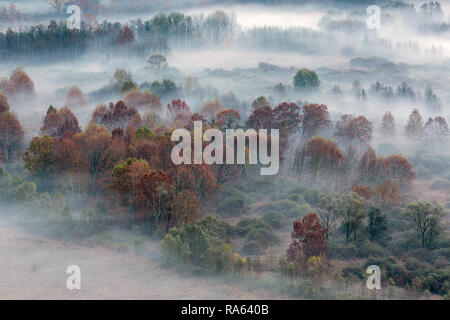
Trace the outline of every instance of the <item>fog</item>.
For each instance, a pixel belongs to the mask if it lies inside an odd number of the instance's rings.
[[[8,98],[11,111],[17,115],[25,131],[25,150],[32,137],[39,135],[49,106],[64,107],[70,87],[76,85],[82,92],[88,103],[70,107],[82,129],[86,128],[97,105],[124,99],[125,95],[111,88],[115,71],[121,69],[129,71],[136,86],[144,90],[155,81],[172,80],[177,86],[176,93],[159,95],[163,109],[158,115],[166,120],[166,104],[179,97],[190,106],[192,113],[199,112],[203,104],[210,99],[221,99],[226,108],[233,107],[239,111],[244,124],[251,113],[252,101],[264,95],[272,108],[285,101],[297,103],[301,107],[309,103],[326,104],[333,124],[344,114],[363,115],[373,124],[372,148],[384,156],[385,148],[412,157],[425,152],[430,155],[450,156],[448,137],[435,147],[425,142],[414,144],[404,136],[404,128],[413,109],[418,109],[424,121],[440,116],[450,121],[450,31],[422,31],[421,27],[450,23],[450,4],[442,1],[444,16],[425,17],[416,12],[423,1],[416,1],[414,10],[382,8],[381,26],[380,30],[368,30],[366,22],[368,16],[365,6],[339,5],[272,6],[259,4],[241,5],[203,5],[203,1],[193,1],[178,7],[174,1],[160,8],[149,6],[141,10],[120,10],[120,6],[108,8],[109,1],[100,1],[106,6],[95,14],[97,22],[107,21],[132,26],[134,43],[121,46],[108,34],[100,40],[90,35],[86,47],[68,49],[42,51],[37,44],[35,50],[21,51],[20,46],[7,52],[0,48],[0,78],[7,78],[20,66],[34,82],[35,96]],[[272,269],[240,285],[224,277],[199,277],[167,269],[161,265],[161,239],[149,237],[144,241],[143,249],[118,252],[116,243],[126,243],[133,248],[134,236],[129,229],[111,225],[98,243],[93,236],[86,241],[60,240],[26,222],[31,213],[18,203],[11,207],[5,202],[0,208],[0,297],[10,299],[60,298],[65,299],[228,299],[257,299],[288,298],[278,289],[266,290],[264,283],[281,283]],[[135,21],[149,21],[161,12],[181,12],[192,19],[192,35],[180,35],[173,31],[167,32],[167,49],[147,44],[158,38]],[[21,20],[5,24],[0,21],[0,33],[10,28],[18,32],[39,24],[46,26],[52,21],[58,21],[52,8],[43,1],[0,1],[0,8],[14,3],[22,16]],[[321,81],[318,90],[300,92],[294,88],[293,78],[301,68],[313,69]],[[404,82],[417,94],[413,99],[397,96],[387,99],[372,92],[370,87],[377,82],[396,90]],[[65,288],[65,268],[71,264],[80,265],[83,276],[83,290],[74,293]],[[91,208],[94,201],[87,194],[73,199],[66,195],[73,216],[81,216],[81,210]],[[396,137],[386,138],[380,132],[382,117],[389,110],[395,118]],[[207,31],[208,21],[219,9],[226,13],[227,24],[218,36],[213,26]],[[153,53],[164,54],[168,66],[160,71],[150,68],[147,60]],[[285,240],[275,247],[279,256],[285,254],[290,231],[285,228],[276,234]],[[427,88],[431,88],[441,107],[431,107],[425,98]],[[186,90],[187,78],[196,78],[200,87],[197,93]],[[5,164],[5,168],[31,179],[19,164]],[[429,198],[446,205],[449,197],[438,192]],[[298,145],[296,141],[287,157],[289,161]],[[233,217],[225,220],[233,225],[240,220]],[[11,212],[19,212],[20,220],[11,218]],[[332,139],[334,127],[323,136]],[[227,106],[226,97],[232,95],[234,100]],[[355,88],[355,81],[360,81],[360,88]],[[358,89],[365,89],[363,99]],[[240,240],[234,240],[233,245],[241,245]],[[149,108],[138,110],[143,115]],[[280,83],[284,90],[276,89]]]

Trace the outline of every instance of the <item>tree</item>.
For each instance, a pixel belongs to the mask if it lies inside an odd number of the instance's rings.
[[[371,207],[368,214],[368,223],[367,230],[371,241],[378,241],[382,238],[385,233],[387,229],[387,225],[386,216],[381,213],[380,209],[375,207]]]
[[[264,107],[260,107],[253,109],[251,114],[248,120],[248,124],[250,128],[252,128],[256,130],[261,129],[269,129],[274,128],[275,124],[274,112],[270,106],[262,106]]]
[[[71,1],[69,0],[46,0],[47,3],[54,9],[58,16],[59,17],[61,17],[62,11],[65,5]]]
[[[294,78],[294,87],[300,89],[314,89],[319,87],[320,85],[320,81],[316,73],[316,72],[306,69],[302,69],[297,72],[297,73]]]
[[[372,132],[373,130],[372,123],[367,120],[364,116],[360,116],[358,117],[350,120],[348,124],[348,132],[349,138],[361,144],[365,144],[369,142],[372,138]]]
[[[401,194],[398,185],[389,180],[382,183],[378,183],[375,188],[374,193],[374,201],[376,205],[382,208],[392,207],[393,205],[398,204],[401,200]]]
[[[166,57],[164,55],[160,54],[153,54],[148,58],[147,63],[150,68],[157,71],[160,71],[164,69],[168,66]]]
[[[9,81],[14,89],[16,94],[23,95],[33,95],[34,93],[34,84],[33,82],[26,72],[20,68],[19,68],[15,70],[14,70],[10,77]]]
[[[276,127],[272,129],[279,129],[281,135],[286,137],[297,132],[302,121],[302,116],[300,113],[300,108],[297,104],[293,103],[283,102],[274,109],[273,112]]]
[[[364,199],[358,195],[352,192],[346,195],[337,197],[334,202],[334,206],[337,215],[341,218],[346,241],[346,243],[356,240],[358,236],[358,232],[362,226],[362,222],[365,216],[364,207],[365,206]]]
[[[180,100],[182,99],[178,99],[176,100],[172,100],[172,102],[167,105],[167,116],[170,121],[175,124],[178,121],[182,123],[182,126],[186,125],[189,121],[191,119],[192,115],[190,111],[190,108],[185,101]]]
[[[150,172],[143,175],[140,180],[137,186],[137,192],[134,203],[141,219],[148,219],[165,232],[174,224],[174,217],[170,210],[170,200],[174,182],[172,177],[167,173],[161,170],[151,170]]]
[[[443,208],[440,206],[434,206],[430,203],[425,201],[418,201],[412,203],[407,206],[405,213],[412,221],[417,233],[419,234],[421,241],[422,247],[431,249],[433,245],[439,235],[441,231],[440,221],[443,216]]]
[[[414,109],[412,113],[410,115],[406,126],[405,127],[405,133],[407,137],[413,139],[417,139],[421,137],[423,132],[423,123],[422,118],[418,110]]]
[[[301,175],[306,168],[310,172],[315,176],[320,175],[327,177],[338,172],[342,165],[344,159],[339,149],[334,141],[317,136],[310,139],[304,147],[296,151],[294,158],[294,167]]]
[[[395,128],[395,120],[391,112],[386,112],[382,118],[382,122],[380,128],[382,135],[386,138],[394,138],[396,133]]]
[[[78,87],[74,85],[70,89],[67,95],[66,100],[66,105],[70,107],[82,105],[85,105],[87,102],[82,92]]]
[[[327,110],[327,106],[325,105],[314,104],[310,104],[303,107],[302,128],[302,139],[305,138],[309,139],[314,136],[319,132],[324,129],[328,128],[331,122],[329,118],[329,114]]]
[[[71,136],[80,132],[81,132],[77,119],[70,109],[66,107],[56,110],[53,106],[49,106],[43,125],[40,130],[42,134],[51,136],[59,139],[66,135],[67,136]]]
[[[251,106],[252,110],[253,111],[259,108],[266,107],[270,107],[270,105],[268,101],[264,96],[261,96],[259,97],[253,101]]]
[[[412,169],[412,165],[403,155],[397,155],[393,154],[395,155],[391,155],[384,160],[384,166],[387,178],[389,180],[397,184],[401,187],[408,187],[409,185],[415,177],[415,173]]]
[[[131,29],[128,25],[125,25],[119,32],[117,39],[118,44],[121,45],[125,45],[125,54],[128,55],[128,44],[133,42],[135,38],[134,37],[133,31]]]
[[[450,135],[450,132],[447,124],[444,118],[439,116],[434,119],[430,117],[424,126],[424,130],[423,130],[425,135],[432,138],[443,138]]]
[[[325,257],[327,250],[327,244],[325,238],[326,231],[320,224],[320,222],[316,214],[313,212],[304,216],[301,221],[297,220],[293,222],[293,230],[291,234],[291,242],[287,251],[287,261],[294,263],[296,270],[300,270],[305,267],[306,263],[310,257],[316,256],[317,257]]]
[[[328,239],[330,234],[335,230],[336,224],[339,217],[334,209],[333,204],[333,198],[329,195],[323,195],[320,199],[318,204],[317,215],[319,219],[321,224],[324,228],[325,232],[325,238]]]
[[[53,139],[47,135],[39,137],[33,137],[26,152],[25,153],[23,158],[25,165],[24,167],[33,175],[48,175],[54,171],[56,163],[55,150],[55,143]]]
[[[109,188],[115,191],[121,198],[125,202],[130,206],[132,205],[137,193],[138,184],[140,183],[140,179],[147,173],[150,172],[150,166],[146,160],[139,160],[135,158],[128,158],[128,159],[115,166],[112,171],[111,174],[112,179]]]
[[[101,169],[101,161],[104,153],[109,144],[111,138],[109,133],[105,127],[100,127],[96,124],[91,122],[84,131],[73,136],[73,138],[85,160],[88,166],[88,167],[92,181],[92,191],[95,195],[96,190],[97,176]]]
[[[98,106],[94,111],[92,117],[92,122],[93,122],[99,125],[103,125],[111,132],[116,128],[121,128],[123,131],[129,124],[134,116],[138,114],[136,108],[132,107],[129,108],[121,99],[115,104],[111,102],[108,108],[102,104]]]
[[[195,223],[199,216],[200,212],[198,200],[196,196],[192,191],[188,190],[184,190],[174,196],[171,204],[173,213],[175,217],[176,223],[183,231],[186,225]]]
[[[218,112],[223,109],[224,106],[222,102],[218,99],[213,99],[215,100],[209,100],[205,102],[201,108],[199,113],[210,123],[208,124],[212,124],[215,122],[215,118]]]
[[[358,169],[359,173],[359,177],[362,181],[370,183],[375,183],[383,179],[385,175],[385,169],[384,167],[385,163],[383,158],[377,156],[373,148],[369,147],[363,154],[359,162]]]
[[[241,118],[239,113],[236,109],[232,108],[228,109],[225,109],[218,112],[216,116],[217,121],[215,123],[218,128],[222,130],[230,129],[234,129],[238,127],[239,126],[240,118]]]
[[[15,114],[9,111],[4,112],[0,113],[0,149],[2,150],[4,162],[8,163],[12,162],[19,157],[23,146],[24,132],[22,126],[17,118]]]
[[[10,107],[9,105],[6,97],[0,93],[0,113],[7,111],[9,111],[9,107]]]

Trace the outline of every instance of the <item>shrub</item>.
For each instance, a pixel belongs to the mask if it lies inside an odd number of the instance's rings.
[[[240,215],[246,212],[247,211],[243,199],[239,197],[236,197],[232,196],[234,197],[229,197],[224,200],[219,202],[218,207],[218,211],[223,214],[234,216]]]
[[[263,219],[266,223],[272,227],[277,229],[283,227],[286,221],[281,213],[274,211],[269,211],[264,215]]]

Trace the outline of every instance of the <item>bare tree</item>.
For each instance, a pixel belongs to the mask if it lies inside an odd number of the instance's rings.
[[[55,11],[57,14],[60,19],[62,15],[62,11],[65,5],[71,1],[69,0],[45,0],[45,2],[51,6]]]

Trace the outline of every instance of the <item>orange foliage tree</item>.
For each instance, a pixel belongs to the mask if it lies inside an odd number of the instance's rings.
[[[325,229],[321,227],[320,222],[315,212],[313,212],[304,216],[301,221],[297,220],[293,223],[293,230],[291,234],[291,242],[287,251],[287,261],[294,263],[296,271],[302,270],[305,266],[310,257],[316,256],[317,257],[325,257],[328,248],[325,238]]]

